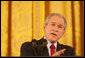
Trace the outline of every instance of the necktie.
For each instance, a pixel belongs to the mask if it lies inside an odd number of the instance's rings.
[[[51,57],[54,52],[55,54],[55,47],[53,43],[52,44],[50,47],[51,47]]]

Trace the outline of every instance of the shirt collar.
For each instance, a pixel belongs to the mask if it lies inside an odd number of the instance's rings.
[[[46,39],[48,44],[47,43],[47,47],[49,47],[49,49],[52,44],[49,40],[48,42],[48,38],[47,40],[45,36],[44,35],[44,39]],[[55,47],[56,49],[57,47],[57,42],[54,43]]]

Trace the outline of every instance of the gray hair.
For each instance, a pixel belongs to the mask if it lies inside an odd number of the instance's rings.
[[[66,29],[67,25],[66,19],[61,15],[57,13],[53,13],[51,14],[47,17],[47,18],[45,22],[45,25],[47,25],[49,20],[50,20],[50,17],[55,16],[59,16],[61,19],[62,17],[65,23],[65,25],[64,29]]]

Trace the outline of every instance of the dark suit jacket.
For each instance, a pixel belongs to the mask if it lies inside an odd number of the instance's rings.
[[[32,40],[32,42],[26,42],[22,44],[20,54],[21,57],[34,56],[49,56],[49,55],[47,47],[47,43],[46,39],[43,39],[43,38],[39,40]],[[59,56],[74,56],[75,54],[74,49],[72,47],[65,45],[61,44],[60,45],[58,41],[57,44],[57,51],[58,51],[65,48],[66,50],[63,55],[63,53]]]

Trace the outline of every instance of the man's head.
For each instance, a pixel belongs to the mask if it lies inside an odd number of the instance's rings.
[[[67,25],[67,23],[64,17],[59,14],[54,13],[50,15],[49,15],[46,20],[44,26],[45,37],[51,42],[56,42],[59,38],[63,36]]]

